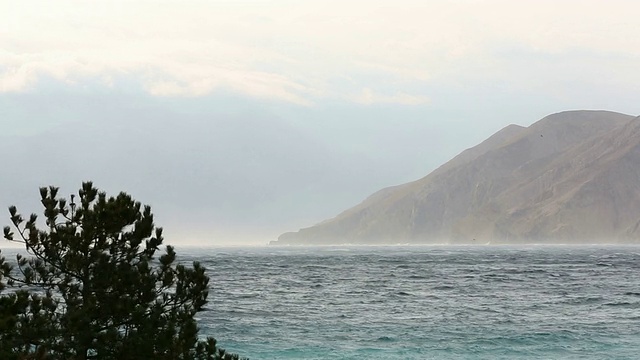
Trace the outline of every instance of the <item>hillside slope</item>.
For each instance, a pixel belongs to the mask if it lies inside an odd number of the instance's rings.
[[[281,235],[276,244],[393,243],[520,242],[560,241],[564,242],[625,241],[638,235],[640,214],[640,118],[607,111],[569,111],[548,116],[526,128],[515,125],[509,125],[475,147],[468,149],[423,178],[413,182],[381,190],[354,207],[318,225]]]

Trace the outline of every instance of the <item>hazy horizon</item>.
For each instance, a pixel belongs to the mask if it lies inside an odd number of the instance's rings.
[[[123,190],[153,208],[157,225],[164,227],[167,244],[266,244],[282,233],[313,225],[355,205],[379,189],[415,180],[509,124],[527,126],[549,114],[567,110],[599,109],[639,116],[640,73],[636,65],[640,57],[639,24],[635,16],[640,5],[633,1],[439,1],[242,1],[97,1],[87,3],[75,1],[0,3],[0,18],[6,30],[0,34],[0,148],[4,162],[0,202],[0,225],[9,225],[7,206],[15,204],[23,214],[40,213],[38,186],[60,185],[62,194],[74,194],[86,179],[111,195]]]

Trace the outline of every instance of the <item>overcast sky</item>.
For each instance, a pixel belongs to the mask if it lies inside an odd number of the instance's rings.
[[[479,0],[257,1],[139,1],[0,1],[0,148],[2,155],[0,207],[16,204],[25,212],[39,211],[37,186],[54,184],[74,193],[85,179],[110,192],[126,191],[154,208],[158,224],[164,226],[170,243],[265,243],[282,233],[315,224],[359,202],[378,189],[420,178],[464,149],[474,145],[511,122],[526,126],[549,114],[569,109],[604,109],[640,115],[640,2],[629,0],[483,1]]]

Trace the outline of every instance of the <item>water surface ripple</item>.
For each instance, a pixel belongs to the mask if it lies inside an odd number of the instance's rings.
[[[210,310],[201,315],[200,322],[203,333],[215,336],[222,346],[254,359],[628,359],[637,359],[640,353],[640,247],[393,247],[292,247],[184,249],[179,252],[183,261],[199,260],[206,266],[211,277]]]

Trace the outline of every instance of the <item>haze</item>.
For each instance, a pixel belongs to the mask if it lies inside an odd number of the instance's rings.
[[[0,149],[2,156],[0,207],[16,204],[23,213],[40,212],[38,186],[60,185],[63,194],[75,193],[84,179],[111,193],[123,190],[153,207],[158,225],[165,227],[168,244],[265,244],[281,233],[311,225],[353,205],[380,188],[416,179],[512,122],[526,126],[548,114],[569,109],[606,109],[634,115],[640,114],[637,98],[640,88],[640,24],[637,20],[640,6],[636,1],[322,1],[35,1],[0,3]]]

